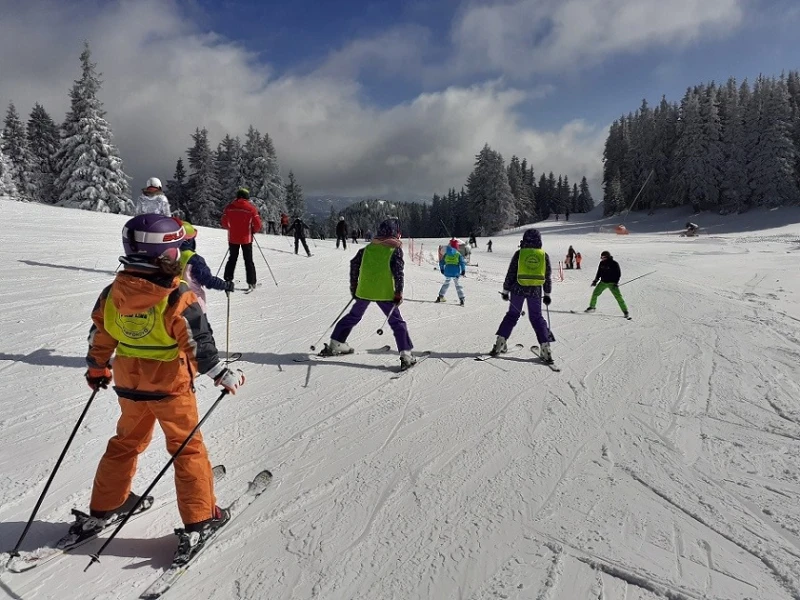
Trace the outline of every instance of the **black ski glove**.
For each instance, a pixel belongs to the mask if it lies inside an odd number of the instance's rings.
[[[542,301],[545,306],[549,306],[551,303],[551,297],[548,295],[544,295]]]
[[[501,297],[504,301],[509,301],[510,299],[510,292],[505,290],[504,289],[501,293],[500,291]]]
[[[591,287],[595,287],[597,284],[597,280],[593,280],[595,281],[592,281],[590,285]]]
[[[225,286],[224,291],[229,294],[235,290],[235,284],[233,280],[231,280],[225,282]]]

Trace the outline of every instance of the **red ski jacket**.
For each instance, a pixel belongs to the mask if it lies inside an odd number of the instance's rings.
[[[221,221],[222,227],[228,230],[228,239],[229,243],[238,244],[248,244],[252,243],[252,234],[261,231],[263,224],[257,209],[252,203],[245,199],[241,198],[237,198],[224,209]]]

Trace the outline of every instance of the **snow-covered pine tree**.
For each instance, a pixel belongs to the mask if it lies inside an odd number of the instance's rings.
[[[513,155],[509,163],[508,169],[508,179],[511,192],[515,199],[515,203],[518,217],[516,225],[521,225],[533,222],[534,211],[529,188],[526,182],[527,168],[527,163],[522,164],[517,156]]]
[[[286,197],[286,206],[289,214],[304,217],[306,212],[305,201],[302,190],[302,188],[295,178],[293,171],[289,171],[288,182],[285,187]]]
[[[2,150],[3,134],[0,130],[0,199],[5,199],[18,200],[18,191],[12,175],[12,165],[10,161]]]
[[[476,158],[475,168],[468,178],[467,185],[467,193],[469,210],[473,227],[477,235],[486,235],[495,233],[514,224],[517,216],[505,166],[501,155],[493,150],[486,144]]]
[[[604,216],[610,215],[623,208],[620,202],[620,193],[622,182],[622,174],[627,153],[628,142],[625,127],[625,117],[612,123],[605,145],[603,157],[604,166],[603,173],[604,205]],[[616,177],[619,187],[612,190],[612,183]]]
[[[172,207],[172,213],[179,218],[192,222],[192,218],[188,208],[188,190],[186,182],[186,172],[184,167],[182,158],[178,158],[173,178],[167,181],[165,193],[169,200]]]
[[[589,212],[594,209],[594,202],[588,183],[587,179],[584,175],[579,186],[578,207],[576,212],[585,213]]]
[[[129,177],[123,172],[123,165],[117,149],[112,143],[113,135],[97,95],[101,87],[100,75],[96,69],[96,64],[91,62],[91,53],[87,42],[81,55],[82,75],[70,91],[71,108],[62,127],[60,148],[57,156],[58,172],[54,186],[59,194],[59,205],[95,211],[128,214],[133,214],[134,206],[129,193]]]
[[[796,204],[800,198],[795,172],[796,151],[792,139],[791,108],[785,79],[774,79],[762,81],[763,96],[761,136],[755,152],[751,157],[751,181],[752,199],[759,206],[775,206],[783,204]]]
[[[724,154],[724,162],[721,174],[720,207],[726,212],[739,212],[746,202],[749,195],[747,171],[748,161],[744,153],[744,135],[743,112],[740,102],[740,93],[735,79],[731,77],[719,91],[720,115],[722,126],[722,147]]]
[[[672,199],[675,193],[673,180],[675,148],[678,136],[678,123],[679,109],[677,104],[668,102],[663,95],[660,104],[654,111],[654,124],[653,159],[652,166],[653,174],[647,189],[652,187],[653,193],[650,203],[651,210],[661,205],[675,203]]]
[[[265,133],[261,140],[261,151],[260,155],[263,160],[257,162],[261,170],[256,172],[256,180],[255,195],[263,204],[262,216],[267,220],[279,221],[280,214],[286,211],[286,191],[281,176],[275,148],[269,134]],[[290,213],[290,217],[297,217],[301,215],[294,215]]]
[[[224,203],[214,169],[214,157],[209,143],[207,130],[203,128],[191,134],[194,144],[188,151],[188,158],[190,173],[187,185],[189,198],[187,205],[187,211],[193,224],[208,226],[217,226],[219,221]]]
[[[687,200],[698,210],[706,200],[708,194],[717,189],[718,181],[707,168],[706,160],[707,140],[700,106],[702,94],[700,90],[689,89],[684,99],[681,108],[681,115],[680,132],[676,147],[676,156],[677,162],[676,181],[681,198]]]
[[[33,165],[33,180],[36,190],[35,200],[42,203],[53,204],[58,200],[54,185],[57,173],[56,164],[56,158],[60,143],[58,127],[42,105],[36,103],[31,112],[27,125],[27,134],[29,148]]]
[[[13,103],[10,103],[4,120],[3,139],[3,151],[11,164],[11,174],[17,189],[19,200],[26,201],[34,200],[37,195],[34,179],[33,162],[29,150],[26,130],[19,116]]]
[[[644,98],[640,107],[629,119],[630,125],[629,142],[625,159],[627,178],[627,189],[632,202],[638,193],[636,208],[652,208],[659,198],[650,183],[642,189],[654,166],[655,126],[654,113]]]
[[[245,180],[242,172],[243,168],[243,160],[241,143],[238,137],[234,138],[227,134],[218,145],[215,156],[215,166],[217,178],[220,185],[222,197],[227,200],[235,198],[236,190],[243,186],[246,187]]]
[[[582,211],[579,210],[580,206],[579,202],[580,202],[579,192],[577,184],[573,184],[573,187],[570,196],[569,207],[570,213],[577,213]]]
[[[547,220],[551,213],[551,192],[548,179],[544,172],[543,172],[540,177],[535,196],[538,216],[543,220]],[[551,176],[553,175],[551,171]]]

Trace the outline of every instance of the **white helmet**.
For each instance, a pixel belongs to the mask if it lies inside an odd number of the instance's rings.
[[[162,189],[162,184],[159,178],[153,177],[149,179],[148,178],[146,185],[146,187],[151,187],[155,188]]]
[[[345,217],[344,216],[340,216],[339,219],[340,221],[344,221],[345,219]]]

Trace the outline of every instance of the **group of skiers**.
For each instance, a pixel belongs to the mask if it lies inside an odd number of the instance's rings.
[[[565,269],[580,269],[581,265],[582,257],[580,253],[575,251],[572,245],[570,245],[566,256],[565,263]]]
[[[228,230],[229,256],[223,280],[213,276],[196,247],[197,230],[189,223],[157,211],[132,217],[121,230],[124,255],[119,258],[123,268],[101,293],[93,311],[85,378],[91,390],[106,389],[113,381],[121,411],[116,432],[100,461],[93,484],[89,516],[78,517],[73,527],[80,535],[94,535],[140,500],[131,490],[138,455],[148,446],[157,420],[166,436],[167,451],[173,454],[178,507],[184,526],[179,531],[178,561],[188,560],[231,516],[216,504],[212,469],[200,431],[190,434],[200,422],[193,380],[196,374],[205,374],[227,393],[234,394],[245,382],[244,373],[221,360],[205,311],[205,288],[233,292],[233,275],[240,249],[244,259],[248,286],[257,284],[252,258],[252,236],[262,228],[262,220],[243,187],[223,212],[222,225]],[[351,310],[336,322],[321,357],[353,353],[346,340],[373,301],[387,317],[399,351],[401,371],[416,364],[407,324],[400,313],[404,289],[404,258],[399,220],[392,218],[379,223],[376,236],[351,259],[349,273]],[[507,352],[507,342],[526,305],[540,348],[542,362],[553,364],[550,344],[555,339],[542,313],[542,305],[550,306],[552,286],[551,265],[538,230],[528,228],[510,262],[500,295],[510,305],[498,328],[491,356]],[[442,302],[452,280],[462,306],[466,298],[459,279],[465,276],[467,266],[456,239],[451,239],[438,265],[445,278],[436,301]],[[627,317],[627,309],[618,288],[620,268],[608,252],[602,252],[588,312],[595,310],[597,297],[609,288]],[[142,195],[149,200],[158,197],[161,183],[151,178]],[[301,219],[294,220],[295,252],[300,239],[308,253]]]

